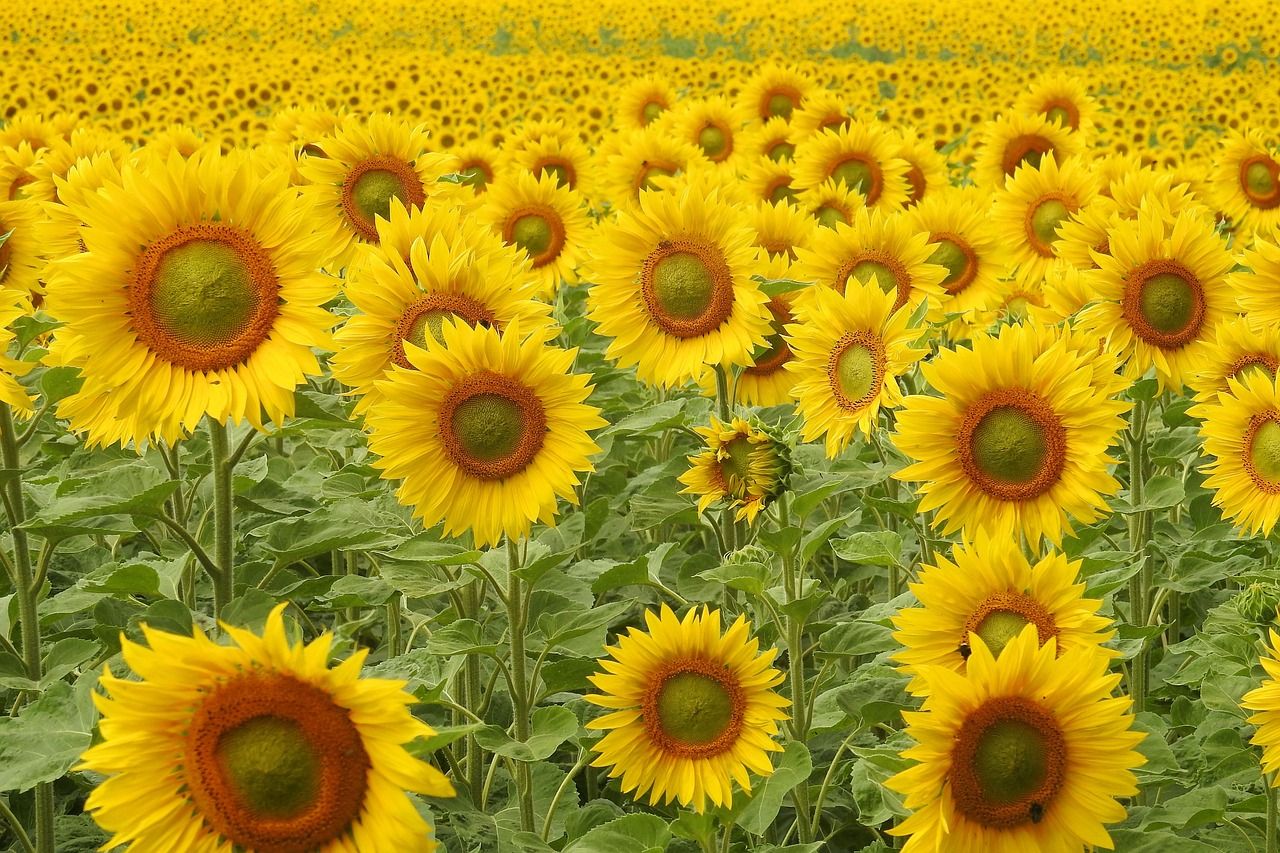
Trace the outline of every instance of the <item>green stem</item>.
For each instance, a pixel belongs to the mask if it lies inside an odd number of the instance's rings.
[[[720,421],[724,424],[730,424],[732,417],[732,403],[729,397],[728,382],[728,376],[723,366],[717,364],[714,368],[716,380],[716,396],[718,416]],[[720,511],[720,525],[723,548],[726,554],[737,549],[737,533],[731,508],[727,506]],[[726,589],[726,602],[728,594]]]
[[[1274,784],[1278,781],[1273,774],[1267,774],[1263,772],[1263,783],[1266,790],[1267,801],[1265,837],[1266,845],[1266,853],[1280,853],[1280,826],[1278,826],[1278,816],[1280,816],[1280,791]]]
[[[479,744],[474,735],[468,735],[466,742],[466,753],[464,762],[468,787],[474,802],[480,806],[479,794],[483,783],[484,765],[484,756]],[[470,708],[480,708],[483,696],[481,679],[480,656],[475,653],[467,654],[464,664],[464,679],[466,700]],[[478,618],[483,600],[484,580],[475,580],[463,593],[468,609],[467,618]]]
[[[508,589],[507,602],[511,652],[511,682],[515,737],[521,743],[527,742],[530,736],[530,725],[529,689],[525,646],[526,618],[523,583],[519,577],[520,559],[516,542],[508,537],[506,545],[508,560]],[[528,763],[516,760],[515,769],[522,831],[534,832],[534,815],[531,773]]]
[[[543,823],[541,838],[544,842],[548,841],[553,819],[561,799],[577,775],[586,765],[590,757],[590,752],[584,748],[580,753],[579,759],[558,787],[548,807]]]
[[[39,589],[34,581],[28,538],[21,525],[26,520],[21,475],[10,478],[5,487],[14,554],[12,564],[15,595],[18,599],[23,658],[29,679],[38,683],[42,676],[42,646],[37,604]],[[54,853],[54,802],[51,782],[36,785],[35,798],[36,822],[36,850],[40,853]],[[10,407],[0,403],[0,451],[5,469],[21,471],[18,443]]]
[[[35,848],[25,830],[4,799],[0,798],[0,814],[13,832],[25,853],[35,853]]]
[[[788,613],[786,619],[788,654],[788,670],[792,707],[792,735],[797,742],[804,743],[807,738],[807,702],[805,696],[804,624],[801,618]],[[789,604],[804,595],[804,579],[803,566],[796,560],[794,548],[787,548],[782,553],[784,584]],[[792,791],[797,814],[797,828],[801,845],[813,841],[809,816],[808,778],[804,778]],[[789,527],[790,522],[788,497],[784,493],[778,501],[779,525],[782,530]]]
[[[234,594],[234,529],[232,479],[233,468],[230,458],[226,426],[207,418],[211,448],[211,464],[214,488],[215,549],[214,561],[218,567],[218,573],[213,576],[214,590],[214,615],[219,618]]]

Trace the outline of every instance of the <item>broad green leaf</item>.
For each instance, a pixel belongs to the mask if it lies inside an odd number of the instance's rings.
[[[291,517],[270,523],[251,531],[250,535],[258,539],[262,548],[280,565],[286,565],[332,551],[368,551],[388,548],[400,543],[404,538],[398,531],[408,532],[399,518],[380,511],[359,499],[347,499],[300,516]]]
[[[902,565],[903,547],[901,535],[893,531],[882,530],[855,533],[834,543],[834,549],[837,556],[854,563],[882,566]]]
[[[26,791],[40,783],[53,781],[63,776],[90,744],[93,719],[92,709],[83,707],[76,691],[66,682],[57,682],[34,701],[22,709],[17,717],[0,717],[0,791]]]
[[[594,828],[565,848],[565,853],[665,853],[672,836],[666,821],[654,815],[646,814],[630,814]]]
[[[519,761],[541,761],[552,755],[561,744],[577,733],[579,726],[578,718],[571,710],[558,706],[540,708],[534,711],[531,718],[531,731],[529,739],[525,742],[515,740],[506,732],[494,726],[488,726],[476,731],[475,738],[480,745],[491,752]]]
[[[806,746],[798,741],[787,744],[782,754],[773,758],[776,762],[774,773],[760,781],[755,787],[737,817],[737,824],[752,835],[764,835],[774,821],[788,792],[808,779],[813,770],[812,759]]]

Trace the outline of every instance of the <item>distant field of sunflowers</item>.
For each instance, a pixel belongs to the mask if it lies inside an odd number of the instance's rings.
[[[1280,19],[1264,0],[994,2],[491,0],[439,5],[390,0],[48,0],[0,9],[0,853],[888,853],[1280,853],[1280,298]]]

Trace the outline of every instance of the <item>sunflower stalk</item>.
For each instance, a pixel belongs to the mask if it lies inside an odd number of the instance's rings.
[[[30,681],[39,682],[42,677],[42,642],[37,608],[40,584],[35,582],[26,532],[21,526],[25,520],[25,513],[18,442],[10,407],[0,402],[0,448],[5,469],[19,473],[10,478],[4,487],[7,498],[5,502],[13,545],[12,580],[18,602],[22,644],[22,658]],[[52,785],[46,782],[37,785],[35,791],[36,832],[35,847],[37,853],[54,853],[54,807]]]
[[[484,757],[483,752],[476,738],[472,734],[467,736],[464,763],[468,788],[474,802],[481,804],[480,796],[484,774]],[[483,697],[482,678],[480,656],[475,653],[467,654],[464,664],[464,679],[466,702],[470,708],[481,708]],[[462,599],[468,610],[467,618],[479,619],[484,590],[484,581],[477,579],[464,590]]]
[[[506,545],[508,560],[508,588],[507,603],[511,653],[511,685],[515,738],[524,744],[529,739],[531,726],[530,687],[528,680],[525,646],[528,613],[525,607],[523,583],[518,573],[521,567],[519,551],[514,540],[508,538]],[[528,762],[518,760],[514,763],[522,832],[534,832],[534,810],[531,771]]]
[[[230,454],[227,430],[224,424],[217,423],[210,418],[207,422],[209,427],[211,454],[211,465],[214,487],[215,551],[214,556],[217,572],[212,575],[214,590],[214,615],[219,618],[234,594],[234,529],[232,485],[233,463]]]
[[[1130,581],[1130,621],[1135,627],[1144,628],[1148,622],[1153,576],[1148,550],[1150,531],[1148,512],[1135,512],[1128,519],[1128,531],[1131,549],[1140,563],[1140,569]],[[1149,404],[1143,401],[1138,404],[1129,438],[1130,502],[1139,507],[1145,499],[1146,463],[1146,436]],[[1130,692],[1135,712],[1140,713],[1145,710],[1150,661],[1148,652],[1144,645],[1132,662]]]
[[[732,420],[732,404],[729,396],[728,377],[726,370],[722,365],[715,365],[714,370],[716,381],[716,396],[718,416],[721,422],[727,424]],[[732,509],[727,506],[722,509],[720,517],[722,546],[726,554],[737,550],[737,532],[733,517]],[[726,605],[728,594],[726,589]]]
[[[1267,798],[1265,833],[1266,853],[1280,853],[1280,790],[1276,786],[1277,780],[1275,775],[1263,772],[1263,781]]]
[[[805,677],[804,626],[802,618],[789,611],[786,616],[788,663],[792,709],[792,734],[797,742],[806,743],[808,728],[807,712],[808,706],[805,696]],[[784,584],[789,605],[804,595],[804,575],[802,563],[796,559],[795,548],[788,548],[783,551]],[[812,825],[809,815],[808,778],[801,780],[792,792],[797,814],[796,822],[800,843],[806,844],[812,841]],[[780,531],[790,526],[789,497],[784,493],[778,500],[778,521]]]

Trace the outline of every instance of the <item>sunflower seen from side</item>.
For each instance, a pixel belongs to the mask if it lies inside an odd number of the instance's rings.
[[[1280,328],[1273,326],[1255,326],[1247,315],[1229,317],[1218,324],[1199,367],[1188,379],[1187,384],[1195,394],[1196,402],[1214,402],[1219,392],[1229,391],[1228,380],[1232,378],[1241,379],[1248,374],[1257,371],[1274,378],[1280,370]]]
[[[1035,624],[1027,624],[995,658],[980,635],[970,634],[972,650],[963,676],[942,665],[921,668],[930,692],[920,712],[904,712],[908,735],[917,743],[901,754],[917,763],[886,781],[886,786],[905,795],[905,805],[914,812],[889,833],[909,837],[903,849],[908,852],[950,850],[1001,853],[1076,853],[1089,847],[1114,848],[1105,824],[1124,820],[1127,811],[1117,799],[1138,793],[1133,770],[1147,761],[1136,749],[1146,735],[1135,730],[1128,697],[1113,695],[1122,675],[1108,673],[1108,658],[1093,648],[1080,647],[1058,654],[1056,638],[1041,644]]]
[[[407,710],[414,700],[400,681],[359,677],[366,648],[332,668],[328,663],[333,637],[327,632],[305,646],[288,641],[281,603],[270,612],[263,635],[224,625],[235,645],[217,645],[197,629],[189,638],[142,626],[147,646],[122,638],[124,660],[140,680],[126,680],[104,671],[100,683],[109,695],[95,694],[102,740],[84,753],[79,769],[105,774],[107,778],[91,792],[85,809],[112,836],[109,846],[128,845],[139,851],[184,850],[193,853],[231,853],[232,849],[284,853],[403,850],[429,853],[436,848],[430,829],[404,791],[451,798],[454,787],[437,769],[411,756],[405,745],[435,732]]]
[[[776,440],[765,431],[736,416],[726,425],[713,416],[709,427],[699,427],[694,430],[704,441],[706,450],[687,458],[691,467],[677,479],[686,487],[680,494],[698,495],[698,512],[703,512],[714,503],[724,501],[737,520],[752,523],[763,509],[785,490],[790,468],[789,454],[786,445]]]
[[[0,287],[29,294],[37,294],[43,290],[41,278],[45,263],[42,253],[45,245],[41,239],[44,218],[36,201],[29,199],[0,201]]]
[[[494,186],[487,195],[480,215],[501,237],[504,243],[525,254],[539,283],[538,294],[552,298],[562,283],[573,279],[590,224],[582,199],[574,191],[558,184],[554,176],[546,175],[536,178],[530,173],[520,172]]]
[[[979,635],[995,658],[1029,624],[1035,625],[1040,644],[1056,638],[1058,656],[1077,648],[1091,648],[1115,655],[1101,646],[1115,634],[1108,619],[1098,615],[1102,600],[1084,598],[1085,584],[1076,582],[1082,562],[1069,560],[1060,552],[1052,550],[1032,564],[1013,540],[992,538],[980,533],[972,542],[954,545],[950,559],[938,555],[909,586],[921,606],[901,609],[893,618],[896,639],[905,648],[893,656],[903,672],[913,677],[908,689],[916,695],[924,695],[929,685],[919,674],[923,667],[940,666],[962,674],[972,653],[969,634]]]
[[[33,409],[32,398],[24,387],[18,382],[18,378],[24,376],[34,367],[34,363],[13,358],[7,353],[16,336],[11,327],[17,319],[30,314],[30,305],[26,292],[7,288],[0,288],[0,402],[25,415]]]
[[[1280,516],[1280,389],[1273,374],[1260,370],[1253,370],[1227,380],[1227,390],[1219,392],[1213,400],[1192,407],[1188,413],[1202,421],[1200,431],[1204,444],[1204,454],[1212,459],[1202,470],[1207,474],[1204,487],[1213,491],[1213,503],[1221,509],[1224,517],[1254,534],[1269,535]]]
[[[634,365],[641,381],[670,388],[700,376],[709,365],[751,365],[753,348],[765,346],[770,324],[768,298],[752,278],[758,267],[750,222],[743,210],[723,199],[719,187],[704,180],[691,180],[669,190],[642,195],[638,211],[622,211],[616,221],[604,224],[592,242],[590,265],[594,282],[589,292],[589,315],[609,342],[606,354],[623,368]]]
[[[1227,278],[1227,286],[1237,297],[1240,309],[1249,316],[1250,322],[1258,326],[1273,327],[1280,325],[1280,260],[1280,244],[1276,240],[1258,238],[1240,254],[1239,262],[1244,268],[1230,273]]]
[[[411,344],[404,347],[410,369],[395,365],[388,377],[375,385],[381,396],[366,412],[369,445],[383,478],[401,481],[396,497],[430,528],[441,522],[448,537],[470,532],[478,547],[496,545],[504,535],[513,541],[527,535],[534,521],[554,525],[558,498],[577,505],[578,474],[592,470],[590,457],[599,450],[587,432],[605,425],[597,408],[586,403],[592,389],[588,376],[569,372],[577,351],[545,345],[538,335],[529,336],[516,323],[502,331],[445,319],[437,335],[424,336],[425,349]]]
[[[970,348],[945,350],[921,368],[926,380],[942,397],[918,395],[907,398],[898,412],[895,445],[915,462],[895,474],[895,478],[919,483],[920,513],[937,510],[932,522],[948,534],[962,529],[971,538],[981,529],[993,537],[1023,534],[1034,547],[1043,537],[1056,544],[1071,530],[1070,518],[1089,524],[1109,511],[1105,499],[1120,487],[1107,468],[1115,462],[1107,453],[1124,424],[1121,415],[1131,404],[1112,398],[1116,386],[1095,383],[1096,359],[1115,365],[1109,354],[1077,348],[1074,342],[1025,324],[1002,327],[997,336],[976,334]]]
[[[602,671],[589,679],[599,692],[586,695],[586,700],[610,711],[587,723],[587,729],[607,731],[593,749],[598,755],[591,766],[609,768],[609,778],[619,778],[622,792],[655,805],[675,801],[701,814],[709,805],[730,807],[735,783],[750,794],[752,773],[766,777],[774,772],[769,753],[782,751],[775,739],[790,703],[773,690],[786,676],[772,665],[777,650],[761,652],[743,615],[722,633],[719,610],[691,609],[682,620],[664,605],[659,612],[645,611],[647,630],[629,629],[598,663]]]
[[[787,326],[787,343],[793,354],[786,368],[794,383],[793,392],[803,419],[802,439],[809,442],[823,437],[828,458],[838,456],[858,432],[870,439],[880,407],[894,407],[902,401],[897,379],[928,352],[912,345],[922,337],[923,329],[911,324],[911,309],[895,306],[893,294],[884,291],[873,281],[850,281],[842,293],[826,287],[808,287],[797,301],[796,322]]]
[[[175,153],[163,161],[149,159],[123,167],[120,183],[111,182],[69,205],[84,226],[79,232],[87,251],[51,263],[45,308],[63,323],[49,354],[57,363],[78,366],[85,381],[79,392],[59,402],[58,412],[92,444],[114,442],[143,444],[156,437],[171,443],[206,416],[218,423],[246,421],[262,430],[265,417],[277,425],[293,413],[295,387],[321,371],[312,348],[329,346],[334,317],[321,307],[336,294],[334,280],[316,271],[330,258],[335,238],[322,213],[292,187],[284,169],[265,172],[246,156],[208,152],[185,160]]]

